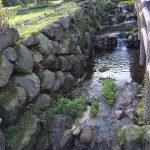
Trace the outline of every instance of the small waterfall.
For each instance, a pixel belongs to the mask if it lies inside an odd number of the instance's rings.
[[[125,5],[123,5],[122,8],[122,13],[128,13],[128,12]]]
[[[126,26],[128,26],[133,25],[136,21],[132,18],[131,20],[130,17],[131,16],[127,15],[124,22]]]
[[[126,48],[126,42],[125,44],[126,38],[124,37],[120,37],[120,35],[118,35],[117,38],[117,48],[127,49]]]

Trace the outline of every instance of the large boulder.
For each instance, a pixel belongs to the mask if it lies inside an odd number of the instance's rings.
[[[62,71],[66,71],[70,69],[72,68],[70,67],[71,68],[67,67],[71,65],[68,65],[68,62],[69,64],[68,59],[63,56],[59,56],[58,58],[61,63],[62,68],[61,69]]]
[[[25,46],[21,44],[20,46],[19,44],[18,51],[18,56],[17,60],[15,64],[15,71],[21,73],[28,73],[32,72],[34,64],[33,58],[31,53]]]
[[[0,51],[1,51],[7,47],[18,41],[20,38],[19,34],[17,30],[13,28],[9,28],[3,27],[1,28],[0,29]]]
[[[12,62],[16,61],[17,58],[17,54],[15,49],[11,47],[6,48],[3,52],[3,53],[10,62]]]
[[[98,35],[94,37],[93,38],[93,45],[95,49],[100,51],[101,50],[105,50],[114,49],[117,45],[117,35],[113,34],[115,35],[107,34],[103,34],[105,35]]]
[[[52,88],[53,91],[57,91],[64,83],[65,77],[64,73],[60,71],[57,71],[55,74],[55,81]]]
[[[0,58],[0,85],[1,87],[5,86],[8,82],[9,79],[12,74],[14,69],[14,65],[9,62],[7,58],[3,55],[1,55]]]
[[[82,62],[83,62],[84,58],[84,57],[82,53],[81,49],[79,45],[77,45],[77,47],[75,49],[75,54],[78,59]]]
[[[18,118],[25,108],[27,103],[26,99],[27,97],[25,90],[23,88],[19,87],[14,84],[8,84],[8,85],[4,87],[1,91],[0,96],[0,115],[3,120],[3,122],[5,125],[9,125],[15,122]]]
[[[42,34],[40,33],[36,35],[37,40],[38,39],[39,44],[38,48],[39,46],[38,50],[41,54],[45,55],[49,55],[51,52],[53,48],[52,44],[49,39],[45,36]]]
[[[61,149],[60,144],[61,139],[63,135],[63,131],[64,133],[66,126],[67,128],[67,121],[66,117],[65,117],[62,115],[57,114],[56,116],[55,114],[49,122],[49,127],[50,135],[49,139],[50,137],[50,142],[52,146],[52,149],[55,150],[59,150]]]
[[[121,128],[121,131],[124,132],[125,136],[125,145],[126,149],[130,149],[132,150],[132,148],[140,148],[141,146],[142,137],[143,133],[141,127],[137,126],[138,125],[128,124],[130,125],[126,125]]]
[[[63,38],[62,42],[60,44],[61,48],[58,54],[69,54],[76,53],[75,50],[75,49],[79,42],[79,38],[77,34],[74,32],[69,33],[71,34],[67,34],[65,38]]]
[[[55,54],[59,53],[60,49],[60,47],[57,41],[52,41],[50,40],[51,43],[53,47],[52,48],[51,53]]]
[[[63,135],[60,140],[60,146],[61,150],[70,150],[71,146],[73,143],[73,135],[68,131],[67,131],[63,133]]]
[[[60,50],[58,54],[61,54],[59,55],[64,54],[69,54],[70,43],[70,39],[68,38],[63,38],[62,42],[60,44],[61,49]]]
[[[1,130],[0,132],[0,150],[5,150],[5,136],[3,132]]]
[[[49,95],[45,94],[40,94],[35,98],[34,102],[35,108],[40,109],[38,110],[43,110],[49,107],[52,103],[52,99]]]
[[[68,91],[74,86],[76,80],[72,75],[70,72],[66,72],[64,73],[65,75],[65,79],[64,83],[62,87],[63,91],[67,92]]]
[[[92,127],[89,125],[85,125],[81,133],[80,138],[80,142],[83,144],[90,144],[92,136]]]
[[[42,29],[41,28],[41,32],[49,38],[49,39],[54,40],[60,40],[63,36],[64,34],[63,29],[60,24],[54,23],[51,24],[47,26]]]
[[[54,114],[51,120],[49,120],[49,130],[52,131],[57,131],[54,129],[57,129],[59,131],[64,131],[67,126],[67,118],[64,116],[60,114],[56,114],[55,116]]]
[[[60,18],[57,22],[59,24],[63,27],[64,30],[68,29],[70,26],[70,16],[66,15],[68,16],[64,16]]]
[[[49,136],[48,134],[44,135],[41,135],[37,141],[35,145],[34,150],[51,150],[52,149],[51,146]]]
[[[59,60],[55,55],[52,54],[48,56],[47,59],[46,58],[43,62],[43,66],[48,69],[51,70],[52,70],[56,71],[61,70],[61,64]]]
[[[50,90],[54,84],[55,82],[55,73],[51,71],[47,70],[44,71],[39,74],[39,75],[41,82],[41,90]]]
[[[35,36],[31,36],[27,38],[24,43],[26,47],[30,47],[28,48],[32,47],[37,46],[39,42],[37,38]]]
[[[14,77],[14,82],[18,85],[24,88],[27,93],[28,97],[28,102],[30,102],[36,97],[40,90],[40,80],[37,76],[37,75],[33,73],[31,74],[19,76]]]
[[[79,43],[79,38],[77,34],[75,33],[71,33],[70,36],[70,42],[69,53],[76,53],[75,50],[76,47]]]
[[[82,76],[83,74],[83,65],[79,59],[74,55],[71,55],[69,61],[69,62],[72,66],[71,71],[72,75],[77,78]]]
[[[75,23],[78,23],[78,21],[82,20],[84,16],[84,9],[80,7],[78,7],[74,12],[74,14],[72,16]]]
[[[39,63],[43,60],[43,56],[41,55],[42,54],[37,51],[33,51],[32,54],[34,62]]]
[[[40,131],[40,120],[37,115],[34,114],[33,111],[29,110],[31,111],[26,111],[21,117],[17,123],[12,126],[8,127],[5,131],[5,135],[7,140],[6,141],[6,149],[13,150],[33,150],[35,144],[38,138]]]

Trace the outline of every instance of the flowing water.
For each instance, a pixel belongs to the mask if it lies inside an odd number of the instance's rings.
[[[89,147],[85,147],[80,143],[78,138],[75,139],[74,149],[79,150],[85,149],[96,150],[108,150],[113,148],[117,150],[117,148],[114,148],[118,143],[116,136],[116,131],[125,125],[133,123],[134,122],[125,115],[121,120],[115,119],[114,111],[119,109],[124,110],[136,107],[138,100],[136,97],[137,94],[143,79],[144,73],[144,67],[139,66],[139,49],[128,49],[125,44],[125,39],[118,39],[118,45],[115,49],[108,51],[97,51],[99,52],[93,50],[92,55],[89,60],[84,78],[79,81],[77,85],[70,94],[72,97],[81,93],[86,93],[89,99],[96,98],[99,102],[99,109],[97,117],[94,119],[89,119],[89,106],[85,113],[83,118],[79,120],[81,127],[86,124],[90,124],[92,126],[93,130],[92,143]],[[105,101],[101,95],[101,87],[103,79],[108,77],[114,79],[116,83],[116,101],[112,108],[108,107]],[[120,104],[121,99],[131,98],[133,103],[128,106],[124,107],[123,108]],[[112,33],[115,34],[117,33]]]

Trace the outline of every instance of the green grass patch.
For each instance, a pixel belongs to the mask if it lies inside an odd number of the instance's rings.
[[[14,25],[28,19],[33,19],[39,16],[46,14],[51,14],[48,17],[43,19],[32,22],[23,26],[18,27],[18,30],[21,36],[26,36],[36,32],[40,29],[49,24],[57,20],[61,17],[70,12],[74,12],[74,11],[77,7],[76,3],[72,2],[69,2],[65,3],[55,9],[47,7],[48,8],[31,9],[28,14],[20,15],[11,15],[9,18],[8,24],[11,26],[15,26]]]
[[[136,119],[138,120],[136,121],[143,121],[144,123],[144,99],[141,99],[138,104],[137,106],[137,110],[139,108],[141,108],[142,112],[142,113],[138,115]]]
[[[125,143],[125,135],[124,131],[120,130],[119,132],[118,130],[117,136],[119,141],[119,145],[124,145]]]
[[[86,97],[83,93],[82,95],[72,100],[71,100],[67,98],[63,98],[65,97],[60,98],[52,104],[52,107],[48,109],[48,113],[50,118],[55,114],[61,114],[67,117],[67,118],[70,123],[74,121],[77,118],[83,117],[82,116],[85,110],[86,98]]]
[[[90,116],[91,118],[95,118],[97,115],[98,110],[99,106],[99,102],[96,100],[94,100],[91,104],[90,112]]]
[[[116,87],[115,83],[113,79],[105,79],[104,81],[103,79],[102,86],[102,95],[106,100],[106,102],[110,105],[108,106],[112,106],[115,100],[116,94],[115,96]]]
[[[119,3],[120,5],[129,4],[134,4],[134,0],[121,0]]]

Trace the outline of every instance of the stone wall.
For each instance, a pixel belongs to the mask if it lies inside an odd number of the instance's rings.
[[[1,28],[0,31],[0,69],[0,87],[1,85],[0,94],[0,123],[4,128],[8,126],[8,132],[5,132],[7,144],[10,134],[10,127],[13,134],[13,140],[19,136],[20,143],[11,144],[6,148],[10,150],[23,149],[33,149],[35,143],[41,130],[41,119],[27,110],[29,107],[34,105],[37,109],[41,111],[41,115],[43,116],[44,110],[49,107],[54,99],[52,95],[56,95],[60,91],[66,92],[73,87],[79,77],[83,75],[86,64],[92,48],[91,37],[100,26],[99,17],[94,3],[90,1],[78,3],[79,7],[72,14],[68,14],[57,21],[42,28],[39,32],[32,35],[17,44],[16,42],[20,40],[19,34],[15,29],[7,28]],[[3,133],[0,136],[0,143],[5,141]],[[64,118],[59,117],[59,121]],[[1,145],[2,149],[4,149],[4,145]],[[23,127],[21,126],[23,121],[24,123]],[[46,138],[45,136],[40,138]],[[13,127],[9,126],[14,125]],[[21,134],[21,137],[18,135]]]

